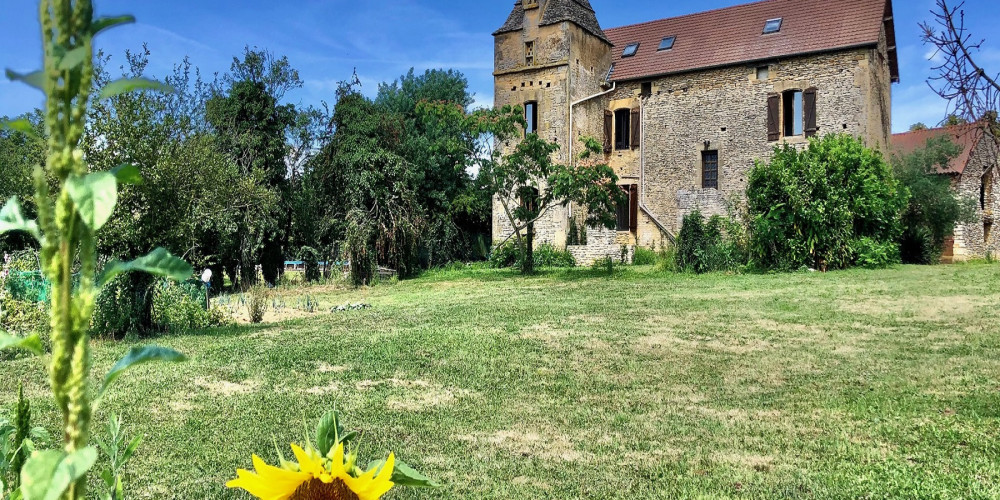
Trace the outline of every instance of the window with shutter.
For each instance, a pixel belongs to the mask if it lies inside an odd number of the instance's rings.
[[[629,211],[630,209],[629,228],[630,232],[637,234],[638,222],[638,202],[639,196],[638,189],[638,185],[633,184],[629,186]]]
[[[804,106],[803,108],[805,133],[806,137],[814,137],[817,133],[818,129],[817,122],[817,112],[816,108],[817,100],[817,88],[810,88],[804,91]]]
[[[619,186],[625,192],[625,200],[618,203],[616,209],[616,231],[622,232],[629,231],[630,215],[630,201],[628,186]]]
[[[612,150],[613,141],[613,125],[614,113],[608,110],[605,110],[604,117],[604,152],[609,154]]]
[[[627,108],[614,111],[615,150],[626,150],[630,149],[631,131],[631,110]]]
[[[780,120],[779,116],[780,102],[780,96],[777,94],[769,94],[767,106],[767,125],[768,141],[778,141],[780,138]]]
[[[783,120],[784,136],[789,137],[803,135],[804,131],[803,124],[803,92],[800,90],[788,90],[783,93],[783,100],[782,104],[783,112]]]
[[[636,149],[640,147],[641,133],[640,110],[638,107],[631,110],[631,148]]]

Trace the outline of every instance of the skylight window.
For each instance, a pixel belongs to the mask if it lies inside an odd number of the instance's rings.
[[[626,46],[622,54],[622,57],[631,57],[636,55],[638,49],[640,44],[638,43],[633,43]]]
[[[773,19],[767,20],[764,28],[763,33],[764,34],[776,33],[780,31],[783,22],[783,18],[777,18]]]
[[[658,49],[659,51],[668,50],[672,48],[674,44],[675,40],[675,36],[670,36],[662,39]]]

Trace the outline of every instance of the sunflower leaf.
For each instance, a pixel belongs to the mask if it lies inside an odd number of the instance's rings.
[[[73,176],[67,179],[65,188],[76,206],[80,217],[86,225],[96,232],[110,219],[118,200],[117,181],[114,174],[107,172],[94,172],[83,177]]]
[[[340,422],[339,414],[336,410],[332,410],[323,415],[317,424],[316,433],[316,441],[317,449],[321,456],[326,456],[334,446],[340,442],[340,436],[342,432],[342,428]]]
[[[41,241],[42,237],[38,224],[33,220],[26,220],[23,215],[19,201],[14,197],[9,200],[0,211],[0,236],[4,233],[20,231],[26,232],[32,235],[36,240]]]
[[[25,74],[21,74],[8,69],[7,68],[6,73],[7,78],[12,81],[19,81],[39,90],[44,91],[45,83],[45,74],[41,70]]]
[[[134,23],[135,19],[134,16],[128,15],[123,15],[121,16],[97,18],[91,25],[91,34],[92,36],[97,34],[104,30],[123,24]]]
[[[391,481],[397,486],[439,488],[440,484],[418,472],[402,461],[396,460],[394,466]],[[380,473],[386,462],[385,460],[376,461],[370,462],[367,470],[375,469],[376,475]]]
[[[165,249],[158,248],[149,254],[129,262],[113,261],[106,265],[98,281],[99,286],[103,287],[118,275],[128,272],[138,271],[172,279],[176,281],[182,281],[190,277],[193,271],[190,265],[183,260],[173,255]]]
[[[114,81],[107,84],[100,92],[99,99],[103,100],[117,96],[126,93],[135,91],[150,90],[165,93],[173,92],[173,88],[163,83],[148,79],[142,78],[129,78]]]

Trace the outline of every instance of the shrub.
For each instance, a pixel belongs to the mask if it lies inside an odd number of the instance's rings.
[[[641,266],[650,265],[655,265],[659,258],[658,254],[654,251],[645,247],[637,246],[635,249],[633,257],[633,265]]]
[[[118,276],[102,288],[95,301],[95,308],[91,325],[92,335],[104,338],[119,339],[130,333],[144,335],[155,330],[152,319],[152,299],[155,280],[152,276],[142,273],[127,273]]]
[[[910,193],[909,201],[902,215],[903,230],[899,242],[902,262],[916,264],[936,264],[942,255],[945,239],[954,233],[956,224],[972,221],[975,214],[975,199],[959,198],[951,189],[949,176],[938,174],[939,168],[945,166],[957,155],[961,153],[961,148],[950,141],[947,136],[929,139],[926,146],[907,155],[894,157],[893,164],[895,175]]]
[[[575,258],[567,251],[557,250],[553,245],[546,243],[538,246],[533,253],[534,267],[576,267]],[[519,267],[523,258],[523,253],[514,242],[508,241],[494,249],[490,257],[489,264],[491,268],[508,268]]]
[[[723,228],[730,223],[721,216],[715,215],[706,221],[700,211],[696,210],[684,217],[681,230],[678,236],[675,261],[677,270],[683,272],[694,272],[699,274],[709,272],[736,269],[738,264],[736,259],[737,245],[727,240],[723,232]]]
[[[899,247],[896,243],[891,241],[885,242],[879,242],[871,238],[864,237],[852,243],[852,249],[858,266],[870,269],[886,268],[900,261],[899,251]]]
[[[259,284],[250,288],[246,293],[246,305],[250,322],[254,324],[261,323],[266,312],[267,312],[270,295],[270,291],[264,284]]]
[[[546,243],[537,247],[533,253],[535,268],[548,267],[555,267],[570,268],[576,266],[576,261],[572,254],[567,251],[563,251],[557,250],[552,244]]]
[[[24,252],[16,255],[6,254],[0,266],[0,330],[18,336],[26,336],[37,333],[47,348],[50,328],[47,303],[43,300],[36,300],[40,294],[48,294],[42,279],[42,290],[26,290],[24,275],[37,271],[37,256],[32,252]],[[12,289],[20,293],[12,293]]]
[[[592,265],[592,269],[605,272],[606,274],[611,275],[615,273],[618,269],[619,265],[615,258],[609,256],[605,256],[605,257],[595,260]]]
[[[151,305],[151,317],[153,325],[157,330],[170,333],[175,333],[203,329],[213,326],[212,316],[205,307],[204,295],[199,293],[192,285],[162,279],[157,280],[152,290]]]
[[[678,272],[677,261],[677,249],[676,245],[671,245],[661,244],[661,247],[657,254],[656,270],[663,272]]]
[[[857,255],[851,248],[852,242],[867,237],[880,245],[897,241],[902,232],[901,213],[907,202],[908,194],[906,188],[900,185],[880,153],[864,146],[859,139],[841,134],[811,140],[807,149],[801,152],[788,145],[776,149],[769,163],[758,162],[750,172],[747,193],[748,213],[752,226],[750,248],[752,260],[759,268],[792,270],[805,266],[821,269],[837,269],[854,266]]]

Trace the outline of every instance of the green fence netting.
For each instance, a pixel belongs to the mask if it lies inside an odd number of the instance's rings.
[[[6,287],[12,298],[25,302],[44,302],[48,300],[51,288],[51,284],[43,275],[40,271],[12,271],[8,276],[6,282]],[[73,275],[73,287],[78,286],[79,274]]]

